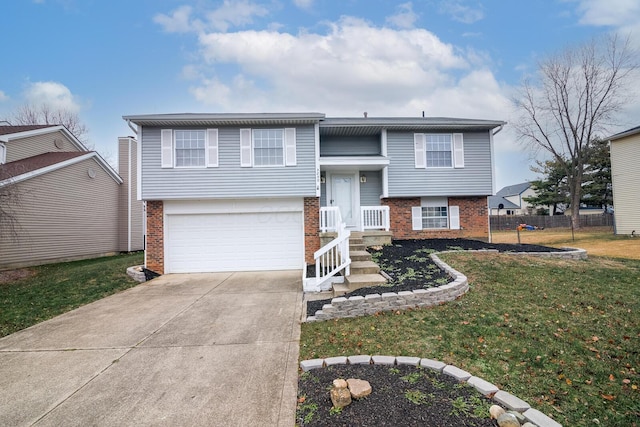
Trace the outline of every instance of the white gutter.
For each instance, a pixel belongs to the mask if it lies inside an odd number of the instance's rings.
[[[492,132],[492,135],[496,135],[504,128],[504,124],[501,124],[496,131]]]

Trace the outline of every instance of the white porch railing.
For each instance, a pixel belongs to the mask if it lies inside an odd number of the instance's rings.
[[[320,207],[320,232],[333,232],[337,231],[339,227],[342,222],[341,214],[338,206],[334,207]]]
[[[314,287],[319,290],[323,289],[322,285],[344,268],[345,272],[344,276],[350,275],[350,267],[351,261],[349,253],[349,243],[350,231],[346,229],[345,223],[341,223],[337,230],[338,234],[337,237],[314,253],[316,278]]]
[[[361,221],[360,223],[362,231],[367,230],[380,230],[389,231],[390,227],[390,223],[389,206],[361,206]]]

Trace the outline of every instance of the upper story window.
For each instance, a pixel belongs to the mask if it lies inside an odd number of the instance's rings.
[[[284,129],[257,129],[253,131],[253,152],[254,166],[284,166]]]
[[[452,157],[451,134],[427,134],[425,137],[426,161],[426,167],[452,167]]]
[[[168,168],[181,167],[186,168],[191,167],[195,168],[214,167],[218,167],[218,129],[186,130],[161,129],[161,168]]]
[[[459,133],[449,134],[427,134],[415,133],[414,138],[415,168],[464,168],[464,155],[463,134]]]
[[[205,130],[175,130],[175,167],[205,167]]]
[[[296,155],[296,150],[297,140],[295,128],[273,129],[254,129],[246,128],[240,130],[240,167],[266,167],[289,166],[296,166],[297,162]]]

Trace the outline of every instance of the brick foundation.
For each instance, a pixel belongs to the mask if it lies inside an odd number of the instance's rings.
[[[146,268],[160,274],[164,274],[164,241],[163,218],[163,201],[147,201],[146,214],[147,212],[146,249]]]
[[[320,199],[316,197],[306,197],[304,200],[304,228],[305,262],[310,265],[315,263],[313,255],[320,247],[319,225],[320,213]]]
[[[448,206],[459,206],[461,230],[412,230],[412,216],[411,207],[420,206],[420,197],[414,198],[394,198],[382,199],[381,203],[390,207],[390,228],[394,239],[417,239],[440,238],[474,238],[484,240],[488,240],[488,230],[489,226],[487,197],[448,197]]]

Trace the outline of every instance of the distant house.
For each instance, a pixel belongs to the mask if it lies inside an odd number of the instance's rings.
[[[529,182],[523,183],[507,186],[498,191],[495,196],[490,196],[489,201],[490,215],[514,215],[518,216],[535,214],[536,209],[523,199],[537,195]]]
[[[302,269],[320,258],[322,238],[344,228],[367,237],[383,235],[401,239],[451,237],[488,238],[487,197],[492,193],[493,181],[492,137],[506,124],[501,121],[421,117],[378,118],[374,117],[330,118],[321,113],[284,113],[230,114],[161,114],[124,116],[126,121],[137,125],[140,148],[140,195],[147,205],[147,232],[146,267],[159,273],[291,269]]]
[[[640,234],[640,168],[638,164],[640,157],[640,125],[609,137],[610,147],[612,182],[615,228],[615,234]]]
[[[136,198],[137,141],[129,137],[119,139],[119,175],[96,151],[88,151],[84,145],[63,126],[40,125],[36,126],[20,126],[0,125],[0,195],[4,195],[3,208],[13,220],[10,225],[6,218],[0,218],[3,233],[0,242],[0,269],[28,266],[60,261],[78,259],[143,249],[143,203]]]

